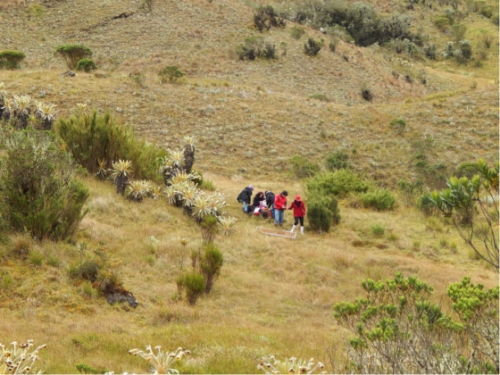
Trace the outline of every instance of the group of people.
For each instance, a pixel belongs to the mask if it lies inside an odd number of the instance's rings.
[[[242,204],[243,211],[249,215],[256,215],[261,216],[265,219],[270,217],[274,219],[274,223],[276,227],[283,227],[284,215],[285,210],[293,210],[294,222],[290,232],[294,232],[295,228],[300,224],[300,233],[304,235],[304,218],[307,212],[305,204],[301,199],[300,195],[296,196],[294,201],[287,208],[287,201],[288,193],[286,190],[277,195],[270,191],[260,192],[256,193],[252,200],[253,191],[254,189],[251,184],[243,189],[237,198],[237,201]]]

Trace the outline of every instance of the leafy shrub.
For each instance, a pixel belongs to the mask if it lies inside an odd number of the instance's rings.
[[[480,11],[481,15],[482,15],[487,18],[491,18],[493,15],[493,8],[490,6],[483,6]]]
[[[396,273],[394,278],[386,281],[363,280],[364,297],[351,302],[342,302],[334,305],[334,315],[340,325],[348,329],[354,336],[349,341],[350,347],[348,351],[350,372],[367,373],[377,373],[390,368],[392,373],[496,373],[498,368],[498,333],[499,329],[498,312],[498,287],[487,290],[481,284],[475,285],[471,283],[469,278],[464,278],[461,283],[451,284],[448,289],[448,295],[453,303],[452,307],[460,318],[459,322],[453,321],[452,316],[443,311],[442,304],[432,304],[429,298],[433,292],[433,287],[413,276],[406,278],[400,273]]]
[[[294,174],[297,178],[304,178],[311,177],[319,173],[320,169],[318,165],[303,157],[299,155],[296,155],[289,159],[289,161],[292,166],[292,170]]]
[[[385,227],[379,224],[375,224],[375,225],[371,227],[372,231],[375,236],[383,236],[383,235],[385,232]]]
[[[341,151],[336,152],[328,155],[326,159],[326,167],[329,171],[333,172],[340,169],[346,169],[350,168],[349,157],[349,155]]]
[[[363,206],[367,208],[373,208],[378,211],[385,210],[392,210],[395,205],[395,199],[393,195],[389,190],[383,189],[376,189],[378,190],[371,191],[364,193],[360,194],[360,200]]]
[[[85,58],[80,60],[79,60],[77,65],[76,70],[80,71],[82,70],[88,73],[89,72],[92,70],[96,70],[98,68],[97,67],[92,59]]]
[[[0,189],[4,196],[4,214],[10,227],[16,231],[27,231],[34,237],[41,240],[47,238],[57,240],[71,238],[85,214],[83,206],[88,197],[88,189],[74,178],[76,169],[70,155],[62,150],[60,146],[55,144],[52,136],[47,133],[32,131],[11,133],[4,144],[6,151],[2,161],[2,166],[0,176]]]
[[[305,31],[303,27],[299,26],[293,26],[290,31],[290,34],[293,39],[299,40],[305,33]]]
[[[72,154],[76,162],[93,174],[99,171],[99,161],[103,161],[107,168],[111,168],[113,162],[121,159],[131,161],[134,166],[134,174],[136,178],[141,179],[158,180],[156,159],[161,156],[161,152],[154,146],[142,140],[137,140],[132,127],[121,124],[117,118],[108,112],[100,116],[95,110],[88,114],[82,113],[73,115],[69,118],[60,118],[54,125],[54,131],[63,141],[68,149]]]
[[[262,37],[250,37],[245,39],[244,43],[240,45],[236,48],[236,52],[240,60],[254,60],[258,57],[264,57],[262,58],[272,59],[276,58],[276,49],[275,45],[265,41]]]
[[[167,81],[171,83],[175,83],[178,79],[184,77],[185,73],[179,70],[177,66],[168,66],[161,70],[158,74],[161,83],[166,83]]]
[[[447,29],[450,25],[451,23],[449,18],[445,16],[441,15],[434,18],[433,21],[434,24],[438,29],[443,30]]]
[[[184,274],[178,277],[176,281],[180,296],[185,291],[188,302],[192,305],[194,305],[198,299],[204,292],[206,288],[206,284],[205,279],[200,273],[195,272],[193,273]]]
[[[452,55],[459,64],[465,64],[471,59],[472,55],[472,49],[470,41],[466,40],[461,40],[458,44],[458,49],[457,47],[454,51],[453,49]]]
[[[74,264],[69,267],[68,272],[69,276],[74,279],[78,279],[87,280],[93,283],[98,280],[100,270],[103,268],[103,264],[97,260],[91,259],[87,259],[75,264]]]
[[[0,51],[0,68],[15,69],[19,68],[19,63],[26,57],[24,53],[20,51],[10,50],[2,50],[4,51]]]
[[[218,233],[218,222],[216,217],[209,215],[202,218],[200,225],[201,225],[203,241],[208,244],[213,242],[213,241]]]
[[[71,69],[75,69],[77,66],[79,61],[85,58],[88,58],[92,56],[92,51],[87,47],[82,44],[65,44],[59,45],[56,49],[56,53],[60,55],[65,61],[68,68]]]
[[[329,232],[329,231],[334,219],[334,214],[331,209],[332,199],[336,198],[330,198],[322,195],[318,196],[310,195],[312,196],[308,196],[308,205],[307,216],[309,224],[312,230],[320,231],[325,232]]]
[[[437,58],[437,48],[435,44],[429,43],[430,44],[425,44],[423,48],[423,51],[426,57],[432,60],[436,60]]]
[[[315,41],[314,39],[310,38],[309,37],[307,41],[304,45],[304,53],[309,56],[315,56],[318,54],[322,47],[322,42]]]
[[[367,191],[369,186],[355,173],[347,169],[341,169],[334,172],[319,174],[307,181],[307,189],[311,194],[324,195],[328,196],[333,195],[342,197],[349,193],[349,192],[362,193]]]
[[[223,255],[221,251],[212,243],[208,243],[205,247],[203,256],[200,262],[200,268],[201,272],[205,279],[206,285],[205,289],[205,293],[210,293],[214,282],[219,275],[220,275],[220,271],[223,264]]]

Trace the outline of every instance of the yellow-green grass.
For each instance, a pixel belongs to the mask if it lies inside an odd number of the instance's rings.
[[[228,195],[229,213],[238,218],[236,235],[216,238],[216,244],[225,255],[221,274],[209,296],[202,297],[193,308],[182,301],[175,301],[177,275],[191,267],[189,253],[201,246],[201,235],[198,226],[177,208],[168,206],[165,201],[130,202],[115,194],[111,183],[84,179],[91,192],[88,205],[90,211],[82,223],[74,244],[35,243],[30,246],[46,255],[58,256],[61,263],[57,268],[44,261],[40,267],[34,267],[20,257],[3,257],[1,268],[13,278],[13,284],[1,289],[2,342],[32,338],[48,345],[40,363],[48,373],[72,373],[78,363],[116,372],[147,371],[147,362],[127,354],[128,348],[161,345],[164,350],[173,350],[179,346],[194,352],[181,364],[183,371],[202,373],[253,373],[260,356],[271,354],[282,357],[314,358],[329,364],[326,347],[334,346],[333,356],[341,360],[348,334],[334,322],[332,307],[334,303],[362,296],[361,280],[367,278],[386,280],[399,270],[406,275],[416,275],[436,288],[432,300],[451,312],[451,305],[445,295],[447,286],[467,275],[487,286],[498,285],[498,274],[469,255],[469,250],[460,240],[455,231],[438,217],[427,220],[421,213],[401,206],[393,212],[381,213],[364,209],[350,208],[341,202],[342,223],[327,234],[306,233],[294,240],[263,235],[255,230],[258,225],[274,228],[271,222],[244,215],[235,199],[241,188],[252,182],[257,191],[287,189],[291,196],[304,193],[299,183],[286,181],[233,179],[207,173],[205,177],[215,182],[219,190]],[[69,278],[66,268],[85,252],[91,253],[98,247],[107,254],[109,268],[118,275],[127,289],[133,292],[140,304],[135,310],[124,305],[111,306],[100,296],[89,297],[82,289],[82,283]],[[382,237],[375,236],[370,228],[377,223],[387,229]],[[287,211],[285,227],[291,226],[291,215]],[[456,250],[447,249],[452,242],[456,244]],[[3,246],[3,254],[10,249]]]

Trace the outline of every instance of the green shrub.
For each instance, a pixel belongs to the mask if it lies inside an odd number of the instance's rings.
[[[0,51],[0,69],[2,68],[11,69],[15,69],[19,68],[19,63],[26,57],[24,53],[20,51],[10,50],[2,50],[4,51]]]
[[[220,275],[220,271],[223,264],[223,255],[219,249],[212,243],[208,243],[204,249],[204,254],[200,262],[200,268],[201,272],[205,279],[206,285],[205,289],[205,293],[210,293],[214,282],[219,275]]]
[[[350,168],[349,157],[349,155],[341,151],[336,152],[328,155],[326,159],[326,167],[329,171],[333,172],[340,169],[346,169]]]
[[[476,162],[463,162],[457,166],[453,175],[460,178],[463,177],[471,178],[478,173],[479,169],[478,163]]]
[[[492,18],[493,14],[493,8],[490,6],[483,6],[480,11],[481,15],[482,15],[487,18]]]
[[[392,210],[395,205],[395,199],[393,195],[389,190],[383,189],[376,189],[378,190],[371,191],[364,193],[360,194],[360,200],[363,206],[367,208],[373,208],[378,211],[387,210]]]
[[[137,140],[132,127],[121,124],[117,118],[108,112],[99,116],[95,110],[88,114],[82,113],[73,115],[69,118],[60,118],[54,125],[54,131],[63,141],[67,148],[72,154],[76,162],[93,174],[99,172],[99,161],[104,161],[105,166],[109,169],[114,161],[123,160],[131,161],[134,167],[134,176],[138,179],[158,180],[159,176],[157,172],[157,160],[162,154],[159,149],[143,140]]]
[[[340,212],[338,205],[338,201],[336,197],[331,195],[320,195],[307,192],[308,200],[308,205],[307,216],[310,228],[313,230],[328,232],[332,224],[337,225],[339,224],[341,219]]]
[[[203,218],[200,223],[202,232],[202,237],[204,242],[208,244],[213,242],[213,241],[218,233],[218,222],[216,217],[210,215],[203,217]]]
[[[289,159],[290,164],[292,165],[292,169],[294,174],[297,178],[304,178],[311,177],[319,173],[320,169],[318,165],[299,155],[296,155]]]
[[[315,41],[314,39],[310,38],[309,37],[307,41],[304,45],[304,53],[309,56],[316,56],[322,48],[323,44],[322,42]]]
[[[192,273],[184,274],[178,277],[176,282],[179,292],[181,296],[185,289],[187,299],[190,304],[194,305],[198,299],[204,292],[206,288],[206,284],[205,279],[201,274],[196,272]]]
[[[375,224],[375,225],[371,227],[372,231],[375,236],[383,236],[385,232],[385,227],[379,224]]]
[[[99,274],[100,271],[103,267],[102,263],[96,260],[92,259],[87,259],[75,264],[71,265],[68,270],[68,275],[69,273],[70,278],[87,280],[93,283],[98,280]]]
[[[398,183],[398,188],[401,196],[404,202],[408,207],[415,206],[418,198],[423,192],[424,183],[421,179],[413,183],[401,179]]]
[[[166,83],[167,81],[171,83],[175,83],[178,79],[184,77],[185,73],[179,70],[177,66],[168,66],[161,70],[158,74],[161,83]]]
[[[438,210],[432,200],[431,195],[430,193],[426,192],[419,197],[417,204],[417,208],[424,213],[425,216],[430,216],[436,213],[437,213]]]
[[[236,49],[236,52],[240,60],[254,60],[258,57],[261,57],[269,59],[276,59],[276,49],[275,45],[265,41],[262,37],[250,37],[245,39],[244,43],[239,45]]]
[[[96,70],[98,68],[97,67],[92,59],[85,58],[80,60],[79,59],[76,69],[79,71],[83,70],[84,71],[88,73],[89,72],[92,70]]]
[[[317,175],[309,180],[307,183],[307,189],[311,194],[324,195],[333,195],[342,197],[351,192],[356,192],[360,193],[365,192],[368,190],[369,185],[362,180],[357,174],[347,169],[341,169],[336,171]]]
[[[335,38],[329,43],[329,48],[331,52],[335,52],[336,50],[336,48],[338,44],[338,40],[339,39]]]
[[[87,47],[82,44],[65,44],[59,45],[56,49],[56,54],[59,54],[65,61],[69,69],[75,69],[77,66],[79,61],[85,58],[92,57],[92,51]]]
[[[299,26],[293,26],[290,31],[290,34],[293,39],[299,40],[305,33],[305,31],[303,27]]]
[[[9,225],[13,230],[22,232],[27,231],[31,236],[40,240],[47,238],[58,240],[71,238],[85,214],[83,206],[88,197],[88,190],[84,185],[75,179],[76,168],[70,155],[54,142],[53,137],[50,133],[33,131],[24,131],[10,134],[4,144],[6,151],[1,161],[0,189],[3,193],[3,213]]]

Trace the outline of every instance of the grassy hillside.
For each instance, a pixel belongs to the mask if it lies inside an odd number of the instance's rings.
[[[289,159],[298,154],[324,167],[325,156],[339,150],[349,155],[353,169],[378,186],[396,190],[398,180],[425,180],[430,188],[443,186],[444,180],[423,172],[418,163],[423,157],[429,167],[440,165],[442,175],[451,176],[460,163],[485,159],[490,165],[498,161],[498,26],[475,9],[461,20],[474,51],[485,50],[488,57],[481,64],[459,64],[453,59],[430,60],[424,56],[400,54],[385,46],[360,47],[340,37],[334,53],[327,46],[334,37],[330,29],[325,36],[311,22],[303,25],[306,34],[299,41],[290,36],[293,23],[261,33],[252,24],[254,6],[273,4],[281,13],[300,2],[216,0],[154,1],[152,11],[142,8],[140,0],[36,0],[25,3],[13,1],[0,6],[1,49],[21,50],[27,55],[19,70],[0,70],[0,79],[9,95],[22,94],[57,105],[58,116],[65,117],[75,111],[78,103],[116,114],[142,138],[161,147],[177,148],[183,135],[196,136],[197,151],[195,167],[227,197],[229,215],[238,219],[234,236],[218,236],[215,242],[224,255],[224,266],[211,294],[200,299],[194,307],[176,299],[176,278],[191,267],[190,254],[201,247],[201,228],[179,209],[168,205],[166,200],[133,202],[117,195],[112,185],[80,174],[79,178],[89,188],[88,211],[72,242],[35,241],[21,233],[6,233],[7,241],[0,242],[0,344],[33,338],[36,344],[47,343],[38,366],[46,373],[76,373],[76,364],[86,364],[96,370],[135,373],[147,371],[146,361],[127,354],[128,349],[159,345],[165,350],[190,349],[193,354],[177,367],[188,373],[255,373],[259,358],[273,353],[276,357],[314,358],[326,364],[328,372],[344,360],[348,334],[333,318],[333,304],[363,296],[362,279],[386,280],[397,272],[420,277],[436,289],[430,299],[451,313],[451,303],[445,295],[448,285],[467,276],[489,288],[498,285],[498,272],[477,259],[447,219],[437,216],[425,217],[419,210],[405,206],[399,195],[396,210],[379,212],[357,207],[350,196],[340,201],[342,223],[323,235],[309,231],[293,240],[262,235],[256,226],[273,228],[272,223],[244,215],[235,198],[244,186],[253,184],[256,191],[288,189],[291,196],[305,193],[303,183],[292,175]],[[125,304],[110,305],[86,284],[71,278],[68,270],[86,256],[100,256],[140,303],[134,310]],[[404,12],[412,16],[412,31],[422,30],[441,53],[453,36],[450,28],[441,32],[433,20],[452,5],[432,3],[432,8],[418,4],[409,12],[407,2],[378,0],[372,3],[381,16]],[[91,48],[98,70],[90,73],[78,72],[75,78],[59,75],[68,69],[54,51],[62,43],[82,43]],[[277,60],[239,61],[235,48],[251,36],[259,36],[276,45]],[[156,74],[167,65],[175,65],[187,75],[174,84],[162,84]],[[326,41],[317,57],[306,56],[302,49],[307,36]],[[396,131],[390,122],[401,118],[406,124],[403,132]],[[366,102],[360,92],[369,88],[374,100]],[[383,236],[374,235],[375,224],[386,228]],[[485,2],[497,15],[498,2]],[[490,47],[484,47],[484,34],[492,37]],[[285,226],[291,226],[292,217],[288,211]]]

